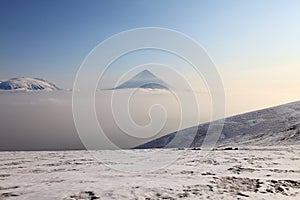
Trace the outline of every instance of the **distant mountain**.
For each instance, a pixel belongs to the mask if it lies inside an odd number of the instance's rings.
[[[60,90],[60,88],[55,85],[54,84],[42,79],[38,78],[35,78],[23,77],[21,78],[11,78],[11,79],[0,82],[0,90],[22,91],[38,91],[42,90],[47,91],[51,91]]]
[[[154,89],[169,89],[171,88],[167,84],[152,73],[150,71],[146,70],[143,71],[139,73],[129,80],[125,82],[113,89],[126,89],[135,88]]]
[[[300,145],[300,101],[271,108],[270,108],[248,113],[235,116],[225,119],[225,124],[218,142],[216,146],[265,146],[288,145]],[[146,148],[176,148],[199,147],[201,146],[206,135],[209,123],[189,128],[170,134],[136,147],[141,149]],[[194,138],[194,132],[198,132]],[[213,123],[220,123],[217,121]]]

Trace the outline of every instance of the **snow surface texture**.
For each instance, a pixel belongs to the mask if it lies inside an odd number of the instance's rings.
[[[8,80],[0,82],[0,90],[20,91],[41,91],[39,90],[51,91],[60,90],[60,88],[55,85],[54,84],[42,79],[38,78],[33,78],[24,77],[20,78],[12,78]]]
[[[288,147],[264,148],[247,148],[236,150],[229,150],[219,149],[209,152],[208,156],[203,156],[202,150],[183,149],[127,150],[133,153],[131,157],[123,157],[119,151],[99,151],[101,157],[98,162],[86,151],[28,152],[0,152],[0,199],[41,199],[45,200],[60,199],[68,200],[91,199],[119,200],[124,199],[187,199],[191,200],[210,199],[300,199],[300,147]],[[173,164],[160,170],[149,173],[126,173],[114,170],[115,166],[134,169],[137,163],[143,163],[152,158],[146,157],[151,150],[157,157],[176,151],[183,155]],[[147,162],[155,168],[157,162]],[[116,158],[112,162],[111,157]]]
[[[145,70],[134,76],[134,77],[113,89],[130,89],[135,88],[154,89],[170,89],[168,85],[163,81],[154,75],[154,74],[147,70]]]
[[[275,107],[257,111],[235,116],[225,119],[225,123],[219,140],[216,146],[263,146],[286,145],[300,145],[300,102],[295,102],[293,103],[287,104]],[[205,124],[193,127],[176,132],[162,137],[137,147],[138,148],[167,148],[200,147],[206,135],[209,124]],[[195,131],[197,131],[196,137],[193,136]],[[219,123],[218,121],[213,123]]]

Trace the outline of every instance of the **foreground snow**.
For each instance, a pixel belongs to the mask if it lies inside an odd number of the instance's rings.
[[[265,199],[300,199],[300,147],[295,147],[257,148],[251,148],[236,150],[216,150],[212,151],[185,149],[186,150],[168,149],[136,150],[120,151],[97,151],[97,160],[89,153],[85,151],[30,152],[0,152],[0,199],[105,199],[214,199],[234,199],[238,198]],[[178,154],[177,160],[163,167],[158,167],[167,155],[173,155]]]

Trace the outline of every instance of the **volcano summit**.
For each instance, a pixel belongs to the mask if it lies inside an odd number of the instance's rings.
[[[170,88],[170,86],[166,83],[160,79],[151,72],[147,70],[145,70],[137,74],[133,77],[127,81],[118,86],[112,89],[131,89],[135,88],[154,89],[164,89],[169,90]]]

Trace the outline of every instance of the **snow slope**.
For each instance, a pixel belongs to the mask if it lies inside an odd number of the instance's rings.
[[[300,102],[295,102],[271,108],[256,111],[231,117],[225,119],[225,124],[218,142],[217,146],[233,146],[240,145],[263,146],[286,145],[300,145]],[[203,124],[201,125],[182,130],[162,137],[139,146],[136,148],[161,148],[165,147],[172,148],[195,147],[200,147],[206,135],[209,124]],[[194,133],[198,131],[195,138],[192,133]],[[213,123],[219,123],[218,121]]]
[[[23,77],[21,78],[11,78],[11,79],[0,82],[0,90],[4,90],[21,91],[41,91],[39,90],[52,91],[59,90],[61,89],[54,84],[42,79],[38,78]]]
[[[152,73],[150,71],[146,70],[143,71],[139,73],[129,80],[123,83],[115,88],[113,89],[126,89],[135,88],[154,89],[169,89],[169,88],[168,84],[167,84]]]

